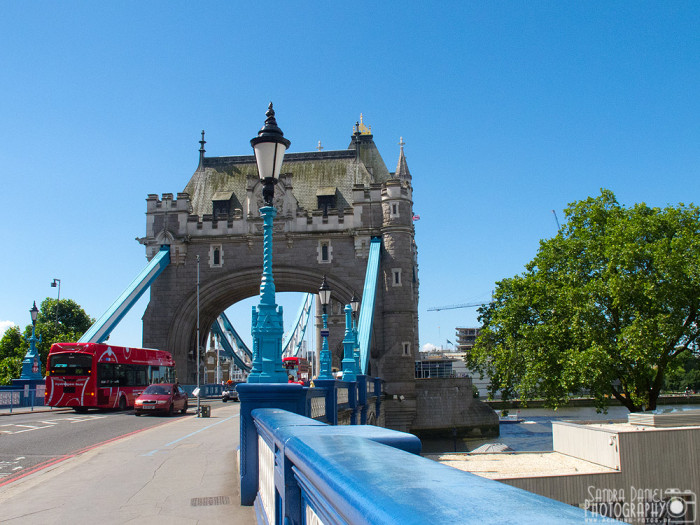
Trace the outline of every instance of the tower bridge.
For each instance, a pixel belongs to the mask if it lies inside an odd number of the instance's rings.
[[[273,204],[278,211],[274,226],[274,277],[276,290],[315,293],[324,275],[333,292],[329,316],[332,366],[342,367],[343,306],[363,290],[372,239],[381,240],[376,289],[367,352],[366,373],[383,378],[390,400],[386,405],[386,425],[392,428],[408,430],[417,413],[414,366],[418,350],[418,277],[417,250],[414,238],[412,181],[401,141],[396,170],[389,172],[365,123],[356,123],[347,150],[286,153]],[[263,241],[261,209],[263,202],[263,187],[252,155],[207,157],[203,131],[197,168],[181,193],[150,194],[147,199],[146,235],[140,239],[149,259],[157,256],[163,246],[169,246],[170,262],[150,287],[150,301],[143,317],[143,345],[148,347],[165,348],[173,353],[182,382],[195,382],[197,348],[205,346],[207,335],[218,316],[232,304],[259,293]],[[197,255],[201,264],[199,294],[200,338],[197,342]],[[315,326],[320,331],[320,309],[317,305]]]

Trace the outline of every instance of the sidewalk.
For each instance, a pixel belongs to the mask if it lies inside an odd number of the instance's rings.
[[[0,488],[0,521],[4,524],[38,524],[89,523],[112,524],[143,523],[155,524],[256,523],[254,508],[240,506],[239,485],[235,451],[239,442],[239,407],[237,403],[213,409],[210,418],[185,417],[126,437],[81,454]]]

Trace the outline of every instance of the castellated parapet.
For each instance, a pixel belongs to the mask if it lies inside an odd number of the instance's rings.
[[[273,230],[273,272],[277,291],[316,292],[325,275],[332,290],[329,324],[333,366],[340,368],[344,330],[343,305],[363,292],[370,241],[380,237],[382,244],[370,353],[370,374],[385,379],[384,391],[403,402],[385,404],[387,426],[408,431],[416,415],[414,365],[418,350],[418,278],[417,251],[414,239],[412,187],[402,143],[396,172],[389,173],[370,134],[356,129],[347,150],[286,153],[273,202],[278,211]],[[147,196],[146,235],[140,239],[150,260],[163,244],[171,246],[171,263],[151,287],[151,299],[144,315],[144,346],[167,349],[173,353],[181,383],[195,382],[196,348],[206,346],[206,337],[215,318],[230,305],[259,293],[262,264],[262,188],[253,156],[206,157],[201,148],[199,165],[182,193]],[[197,255],[200,263],[200,342],[196,340]]]

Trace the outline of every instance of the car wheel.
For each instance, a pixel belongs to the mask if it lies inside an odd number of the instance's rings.
[[[185,415],[188,409],[188,403],[186,399],[184,405],[184,406],[182,410],[181,409],[181,414]]]
[[[168,415],[171,416],[174,414],[174,402],[171,402],[171,403],[168,410]]]
[[[222,399],[222,403],[223,401],[224,403],[228,401],[228,398],[227,397],[223,397]]]
[[[141,412],[139,411],[134,411],[135,416],[141,416]]]
[[[121,396],[119,400],[118,407],[119,411],[125,411],[127,408],[127,402],[125,397],[123,396]]]

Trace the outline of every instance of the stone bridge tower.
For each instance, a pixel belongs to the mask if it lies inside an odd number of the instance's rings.
[[[412,185],[402,143],[395,173],[388,170],[374,142],[371,131],[361,120],[355,127],[347,150],[286,153],[273,202],[278,211],[274,224],[273,272],[277,291],[316,292],[325,274],[333,292],[329,318],[330,344],[334,366],[340,367],[344,321],[342,308],[354,294],[362,293],[371,238],[381,238],[382,244],[370,353],[370,374],[381,377],[392,400],[385,404],[388,427],[407,430],[416,416],[414,366],[418,350],[418,291],[417,250],[414,238]],[[163,244],[170,246],[171,263],[151,286],[150,301],[143,318],[143,345],[168,350],[173,354],[181,382],[196,382],[196,257],[200,257],[200,346],[205,347],[206,337],[215,318],[230,305],[259,293],[262,264],[262,220],[258,211],[262,204],[262,189],[253,155],[217,157],[205,157],[203,131],[198,167],[181,194],[148,195],[146,236],[140,240],[150,260]]]

